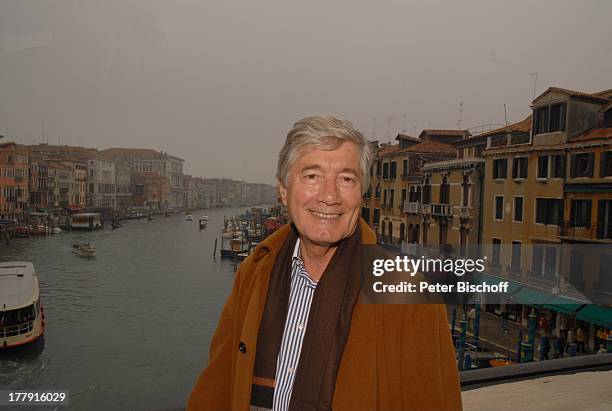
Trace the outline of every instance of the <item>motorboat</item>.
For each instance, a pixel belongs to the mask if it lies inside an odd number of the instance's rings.
[[[39,283],[32,262],[1,262],[0,267],[0,300],[2,304],[0,308],[0,351],[33,342],[44,335],[45,325],[45,318],[40,299]]]
[[[199,219],[201,220],[208,221],[209,218],[208,215],[204,215]]]
[[[198,221],[199,223],[199,228],[201,229],[206,228],[207,221],[208,220],[203,217],[200,217]]]
[[[190,214],[189,213],[186,217],[186,221],[193,221],[194,219],[192,215]]]
[[[94,257],[96,252],[96,251],[95,247],[88,242],[86,243],[77,243],[73,244],[73,247],[72,252],[77,255],[83,257]]]

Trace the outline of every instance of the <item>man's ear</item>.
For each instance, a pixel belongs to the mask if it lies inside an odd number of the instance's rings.
[[[287,189],[283,183],[279,180],[278,181],[278,190],[281,202],[284,207],[287,207]]]

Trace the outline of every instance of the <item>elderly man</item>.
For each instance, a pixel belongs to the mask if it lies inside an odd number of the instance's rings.
[[[280,229],[261,243],[239,268],[232,291],[224,308],[211,344],[209,363],[198,379],[188,402],[189,410],[453,410],[462,409],[456,363],[444,307],[440,305],[376,305],[366,303],[360,292],[364,246],[376,242],[375,234],[360,217],[361,198],[369,184],[369,173],[372,156],[368,142],[349,122],[333,117],[311,117],[298,121],[289,133],[279,156],[277,172],[281,200],[287,209],[292,223]]]

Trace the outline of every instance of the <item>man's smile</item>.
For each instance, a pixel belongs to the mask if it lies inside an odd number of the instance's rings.
[[[317,217],[331,220],[339,218],[342,214],[334,213],[324,213],[318,212],[311,210],[309,210],[310,213]]]

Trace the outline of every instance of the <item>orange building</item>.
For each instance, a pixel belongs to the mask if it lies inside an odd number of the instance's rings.
[[[28,206],[28,157],[27,152],[18,149],[13,141],[8,143],[0,144],[0,218],[11,219],[21,221]]]

